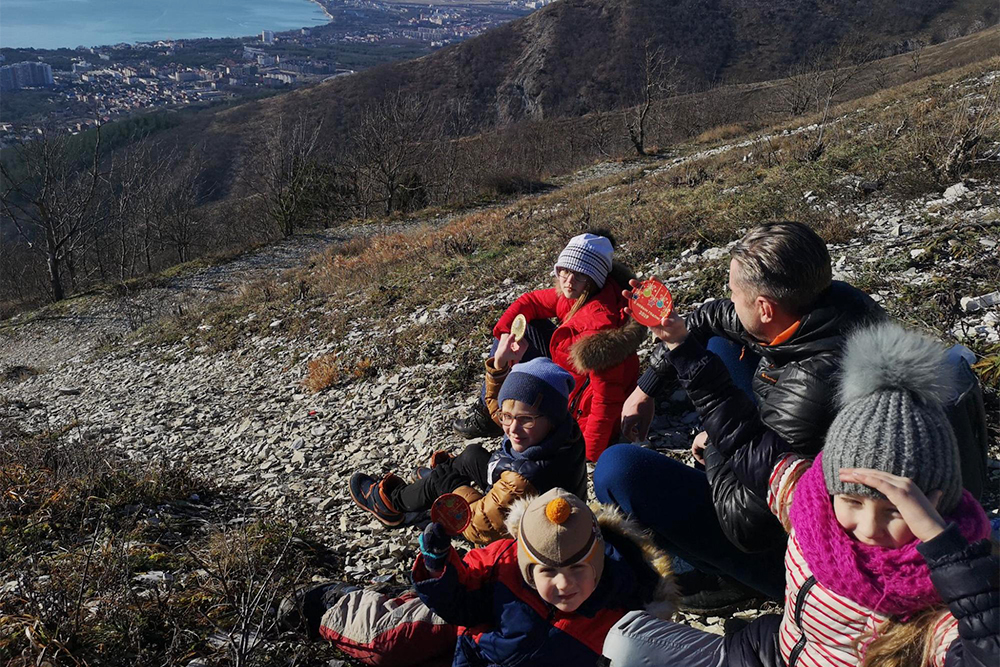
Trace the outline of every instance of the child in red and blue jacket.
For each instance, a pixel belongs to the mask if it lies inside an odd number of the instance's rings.
[[[597,664],[606,633],[627,611],[641,609],[663,618],[673,613],[674,584],[668,558],[638,527],[613,508],[599,507],[596,515],[576,496],[558,487],[541,496],[516,502],[508,517],[507,528],[516,539],[503,539],[459,557],[440,524],[431,523],[420,537],[421,551],[411,573],[416,593],[391,599],[366,591],[355,591],[335,601],[323,616],[318,632],[348,654],[372,665],[417,665],[454,650],[453,666],[517,665],[521,667],[584,667]]]

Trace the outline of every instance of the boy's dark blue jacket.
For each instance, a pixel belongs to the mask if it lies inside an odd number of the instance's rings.
[[[452,491],[470,503],[472,518],[462,536],[474,544],[485,545],[508,536],[505,519],[509,509],[518,499],[543,493],[555,487],[563,488],[586,501],[587,476],[583,435],[575,420],[568,418],[552,431],[542,442],[519,453],[512,449],[509,439],[505,437],[500,448],[490,458],[487,469],[490,487],[484,495],[468,484]]]
[[[462,559],[453,548],[444,571],[437,579],[428,574],[421,555],[414,565],[412,576],[416,590],[423,602],[447,622],[462,626],[453,663],[455,667],[519,666],[524,667],[586,667],[597,663],[607,632],[627,611],[644,608],[659,616],[668,617],[674,610],[675,588],[668,557],[656,547],[645,533],[616,509],[602,506],[596,513],[605,541],[605,564],[601,580],[594,592],[575,612],[564,614],[545,602],[523,578],[517,560],[517,544],[515,539],[505,539],[471,551]],[[527,500],[520,500],[512,509],[508,524],[514,534]]]

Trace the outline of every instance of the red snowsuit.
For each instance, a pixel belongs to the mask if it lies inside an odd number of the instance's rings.
[[[623,311],[628,302],[622,295],[621,283],[609,275],[603,288],[586,302],[568,321],[563,321],[575,302],[565,297],[554,288],[534,291],[522,295],[505,312],[492,331],[495,338],[510,332],[511,323],[518,314],[523,314],[527,320],[558,318],[560,323],[552,335],[548,352],[552,361],[572,374],[576,383],[570,398],[571,410],[584,435],[587,459],[594,462],[618,435],[622,406],[634,388],[639,374],[639,361],[635,351],[645,336],[645,329],[635,324]]]

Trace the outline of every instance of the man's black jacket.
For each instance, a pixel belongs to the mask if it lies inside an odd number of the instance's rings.
[[[820,298],[812,310],[800,319],[798,327],[788,339],[775,345],[762,344],[747,333],[738,319],[733,303],[728,299],[713,301],[702,306],[687,317],[688,334],[704,346],[711,337],[720,336],[736,342],[762,358],[752,381],[757,404],[730,418],[730,422],[715,432],[727,435],[713,438],[705,453],[706,469],[720,523],[728,538],[738,547],[749,552],[771,551],[781,546],[785,538],[784,531],[765,505],[766,488],[757,489],[740,479],[740,466],[757,471],[762,467],[752,459],[766,452],[755,444],[761,437],[780,437],[797,453],[812,457],[821,450],[826,432],[835,414],[836,379],[844,340],[849,333],[865,324],[885,317],[884,311],[865,293],[843,282],[835,281]],[[651,365],[639,380],[639,387],[649,395],[656,395],[663,383],[675,375],[664,345],[658,344],[652,356]],[[712,401],[717,394],[709,379],[689,395],[701,415],[707,414],[701,402]],[[728,373],[720,363],[722,381],[729,382]],[[733,443],[744,443],[737,452]],[[747,428],[754,434],[748,439]]]

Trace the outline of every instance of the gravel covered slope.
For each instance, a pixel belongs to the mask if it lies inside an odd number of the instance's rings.
[[[0,385],[0,415],[34,432],[79,423],[67,437],[107,440],[140,462],[161,459],[183,463],[242,489],[253,503],[276,516],[291,517],[314,530],[341,556],[345,575],[352,581],[404,583],[415,547],[415,530],[387,530],[351,503],[346,480],[357,470],[378,474],[389,470],[408,477],[434,450],[465,445],[450,429],[450,420],[463,414],[474,399],[469,393],[445,390],[459,369],[455,347],[486,347],[487,341],[445,341],[422,363],[359,379],[314,395],[302,388],[308,361],[329,353],[356,355],[393,335],[403,322],[356,321],[354,330],[333,344],[319,331],[289,334],[281,318],[230,352],[190,351],[185,345],[152,345],[140,337],[120,337],[129,320],[109,298],[73,303],[60,319],[25,318],[7,323],[0,335],[0,372],[20,365],[31,369]],[[983,284],[967,293],[953,293],[954,277],[975,267],[1000,266],[1000,184],[968,180],[918,200],[896,201],[878,192],[851,208],[835,212],[859,220],[858,239],[830,247],[836,277],[862,286],[889,309],[912,308],[907,298],[958,300],[961,314],[950,323],[949,335],[981,344],[1000,342],[1000,305],[990,303],[999,284]],[[296,265],[314,251],[360,230],[341,231],[298,239],[133,297],[145,321],[168,315],[178,307],[191,308],[246,283]],[[691,248],[676,258],[638,267],[641,274],[663,277],[678,294],[727,261],[728,247]],[[543,285],[505,282],[497,293],[466,296],[434,309],[411,312],[405,319],[431,324],[507,303],[523,292]],[[682,451],[697,427],[697,417],[688,411],[681,394],[663,400],[650,445]],[[718,630],[720,618],[709,623]]]

